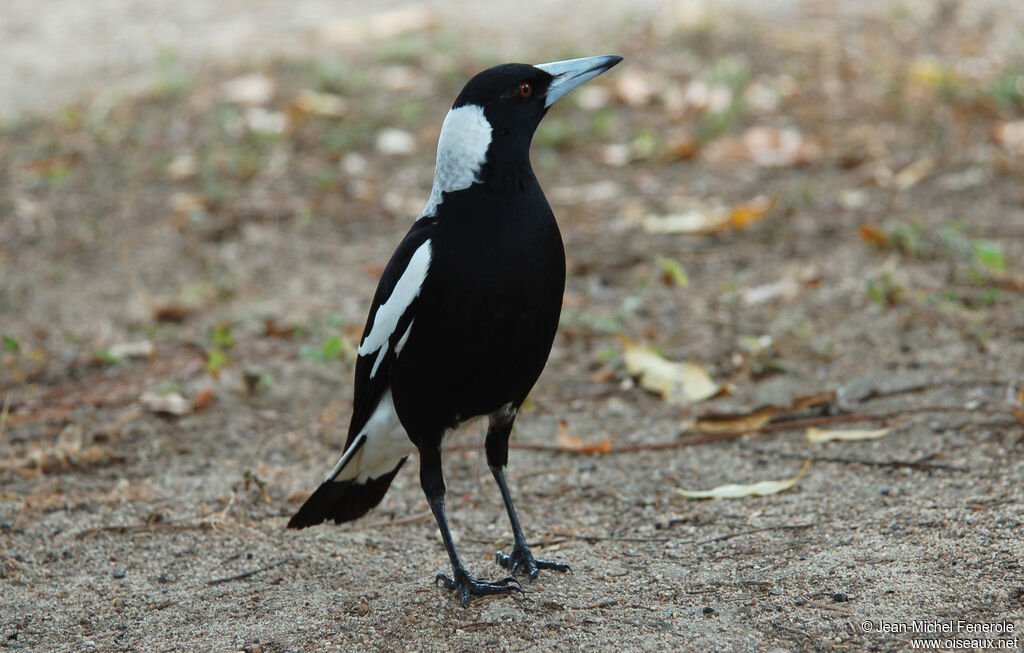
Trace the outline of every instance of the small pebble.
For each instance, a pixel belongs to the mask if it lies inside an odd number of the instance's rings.
[[[713,607],[709,606],[705,606],[702,611],[704,615],[711,615],[715,613],[715,609]]]
[[[833,601],[838,603],[845,602],[849,601],[849,596],[844,593],[838,592],[833,595]]]
[[[111,576],[115,579],[120,579],[124,578],[126,574],[123,572],[113,572]]]

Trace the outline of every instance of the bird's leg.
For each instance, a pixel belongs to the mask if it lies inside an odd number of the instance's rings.
[[[526,542],[504,475],[503,470],[507,462],[508,441],[516,411],[516,409],[500,411],[491,416],[486,441],[486,448],[489,466],[501,492],[503,500],[513,531],[514,545],[509,556],[499,551],[496,555],[496,562],[504,568],[511,570],[512,574],[524,573],[532,580],[537,576],[540,569],[549,569],[563,572],[571,571],[570,565],[554,562],[535,559]]]
[[[515,591],[522,591],[517,580],[511,576],[498,581],[488,582],[474,579],[460,561],[455,548],[446,516],[444,499],[445,487],[441,468],[440,451],[425,452],[422,448],[420,454],[421,469],[420,473],[421,485],[435,518],[451,563],[453,573],[452,578],[440,572],[435,579],[435,583],[442,583],[446,588],[455,590],[459,593],[461,604],[465,607],[473,596],[501,594],[509,594]]]

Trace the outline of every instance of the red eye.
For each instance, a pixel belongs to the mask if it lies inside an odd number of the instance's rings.
[[[531,85],[527,82],[522,82],[518,88],[518,92],[521,97],[528,98],[532,95],[532,89]]]

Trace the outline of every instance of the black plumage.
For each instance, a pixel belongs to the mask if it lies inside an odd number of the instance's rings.
[[[380,502],[399,468],[413,450],[419,454],[421,485],[434,514],[452,564],[452,578],[440,573],[437,579],[458,592],[464,605],[472,595],[506,593],[520,589],[513,576],[494,582],[475,581],[458,559],[445,514],[441,448],[445,433],[471,417],[490,416],[485,445],[488,463],[502,495],[513,530],[514,546],[509,556],[498,553],[498,562],[513,572],[535,577],[539,569],[569,570],[567,565],[536,560],[526,545],[503,473],[507,461],[508,441],[517,411],[538,378],[548,358],[557,327],[565,282],[565,257],[559,229],[530,164],[529,149],[534,131],[552,103],[571,89],[620,62],[620,56],[602,56],[536,65],[506,64],[481,72],[466,84],[445,120],[439,141],[434,186],[426,208],[399,245],[382,275],[369,313],[356,365],[353,410],[345,451],[332,472],[287,524],[299,529],[331,519],[338,523],[358,518]]]

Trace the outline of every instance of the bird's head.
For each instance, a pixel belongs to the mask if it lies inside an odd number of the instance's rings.
[[[458,96],[443,123],[438,148],[434,188],[424,215],[430,215],[442,198],[441,193],[467,188],[481,180],[481,171],[485,166],[489,168],[496,180],[514,177],[519,166],[529,173],[529,146],[536,128],[551,105],[573,89],[616,65],[623,58],[616,55],[604,55],[538,64],[502,64],[479,73],[468,82]]]
[[[558,61],[535,65],[521,64],[502,64],[479,73],[468,82],[453,104],[453,109],[464,107],[480,107],[492,129],[492,138],[526,138],[527,143],[550,106],[573,89],[614,66],[623,58],[609,55]]]

